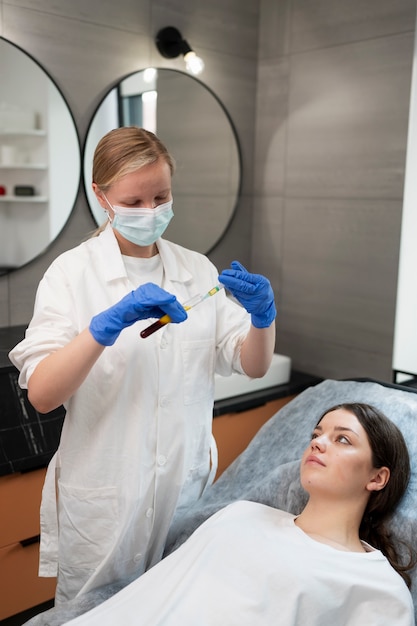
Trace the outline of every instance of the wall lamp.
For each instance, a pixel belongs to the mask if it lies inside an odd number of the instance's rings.
[[[157,33],[155,41],[158,49],[161,55],[166,58],[175,58],[182,54],[188,71],[196,75],[202,72],[204,68],[204,62],[192,49],[186,40],[182,36],[180,32],[175,27],[169,26],[164,28],[163,28]]]

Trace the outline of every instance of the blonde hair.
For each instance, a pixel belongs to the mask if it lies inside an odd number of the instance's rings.
[[[155,134],[142,128],[132,126],[113,129],[100,140],[94,152],[92,179],[102,191],[106,192],[112,184],[124,176],[146,165],[154,163],[161,158],[165,160],[173,175],[175,168],[175,162],[165,146]]]

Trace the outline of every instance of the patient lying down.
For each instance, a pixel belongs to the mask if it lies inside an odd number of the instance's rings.
[[[300,470],[301,484],[310,496],[304,510],[297,516],[258,503],[242,501],[231,504],[211,517],[177,550],[146,573],[99,606],[69,622],[72,626],[157,625],[188,626],[237,624],[250,626],[269,624],[323,626],[347,625],[411,626],[415,623],[412,599],[407,587],[407,572],[413,564],[401,565],[395,548],[384,531],[384,522],[399,502],[407,486],[410,470],[407,447],[398,428],[376,409],[364,404],[343,404],[328,410],[319,421],[301,461]]]

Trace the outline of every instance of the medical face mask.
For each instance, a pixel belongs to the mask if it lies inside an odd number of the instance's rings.
[[[113,228],[119,232],[124,238],[137,245],[142,246],[147,246],[152,245],[163,234],[167,227],[173,216],[172,205],[172,200],[153,208],[132,208],[112,206],[105,196],[104,196],[114,213],[114,217],[112,221],[109,216]]]

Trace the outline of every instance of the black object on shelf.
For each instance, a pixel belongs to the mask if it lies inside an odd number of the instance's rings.
[[[27,196],[25,197],[34,196],[35,194],[35,189],[33,186],[29,185],[16,185],[14,188],[14,194],[17,196]]]

